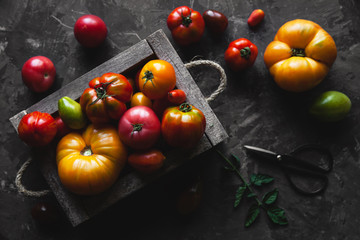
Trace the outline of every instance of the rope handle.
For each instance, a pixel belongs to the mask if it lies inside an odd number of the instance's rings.
[[[190,68],[202,65],[213,67],[219,71],[220,75],[220,83],[218,87],[210,96],[205,99],[208,103],[214,100],[221,92],[225,90],[227,83],[227,78],[224,69],[217,63],[213,61],[207,60],[195,60],[185,64],[185,67],[189,69]],[[22,178],[23,174],[32,161],[31,157],[27,161],[25,161],[19,170],[16,175],[15,182],[15,184],[18,190],[18,192],[30,197],[42,197],[52,192],[50,190],[46,190],[34,191],[26,189],[26,188],[22,183]]]

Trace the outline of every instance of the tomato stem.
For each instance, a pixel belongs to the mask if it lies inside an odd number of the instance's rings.
[[[136,130],[138,132],[142,130],[142,128],[143,124],[135,123],[137,124],[131,124],[133,127],[133,129],[131,133],[131,137],[133,135]]]
[[[150,81],[152,84],[154,88],[155,86],[153,82],[154,76],[152,72],[148,70],[147,69],[144,73],[144,77],[143,75],[142,79],[146,78],[145,79],[145,83],[144,81],[143,88],[144,88],[147,82]]]
[[[249,58],[251,54],[251,49],[248,47],[244,47],[244,48],[240,50],[241,57],[246,58],[244,59],[249,59]]]
[[[80,153],[81,155],[86,156],[91,156],[92,155],[92,151],[90,146],[86,146]]]
[[[292,48],[291,51],[292,56],[305,57],[305,50],[303,49]]]
[[[191,15],[191,11],[190,9],[190,14],[188,16],[184,16],[183,13],[183,11],[181,11],[182,23],[182,25],[186,26],[184,27],[189,27],[189,26],[192,22]]]
[[[192,110],[192,106],[190,104],[186,103],[182,103],[179,107],[179,110],[182,112],[188,112]]]
[[[97,98],[97,99],[93,101],[90,105],[92,105],[96,103],[98,101],[108,97],[115,96],[113,95],[107,95],[107,93],[106,88],[115,81],[117,80],[113,80],[113,81],[106,83],[101,83],[94,86],[95,92],[96,90]]]

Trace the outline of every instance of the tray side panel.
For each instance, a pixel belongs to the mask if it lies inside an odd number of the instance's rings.
[[[146,39],[149,43],[158,58],[165,60],[169,62],[174,66],[176,74],[177,80],[177,87],[182,90],[186,92],[188,102],[192,104],[201,110],[204,114],[206,118],[207,123],[206,130],[206,134],[212,145],[214,146],[221,142],[228,137],[227,133],[209,105],[206,100],[201,91],[192,77],[190,73],[173,47],[166,36],[163,30],[158,30],[152,34]]]

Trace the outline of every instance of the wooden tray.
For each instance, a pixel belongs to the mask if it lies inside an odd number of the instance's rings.
[[[162,30],[158,30],[150,36],[97,67],[53,93],[27,109],[22,111],[9,119],[16,130],[21,119],[26,114],[35,111],[45,112],[56,115],[58,109],[57,102],[62,96],[67,96],[73,99],[78,99],[87,87],[90,80],[107,72],[125,73],[139,68],[144,64],[151,59],[162,59],[171,63],[175,68],[177,80],[177,88],[184,90],[187,95],[187,101],[203,111],[205,115],[207,123],[205,134],[196,148],[186,152],[180,151],[176,149],[170,149],[163,153],[166,157],[165,165],[159,173],[149,176],[143,176],[134,171],[130,170],[121,173],[117,181],[110,189],[103,193],[95,196],[80,196],[73,194],[65,189],[61,183],[58,176],[55,158],[56,143],[43,149],[35,149],[35,156],[40,162],[41,171],[43,175],[64,211],[73,226],[76,226],[84,222],[118,201],[146,185],[160,176],[172,170],[188,160],[208,150],[222,141],[228,136],[223,127],[210,107],[193,79],[173,47]]]

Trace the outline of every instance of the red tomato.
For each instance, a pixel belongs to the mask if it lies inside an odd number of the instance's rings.
[[[158,118],[152,109],[148,107],[144,106],[135,106],[126,111],[120,119],[118,127],[119,135],[123,143],[132,148],[141,150],[151,148],[158,140],[160,136],[160,122]]]
[[[82,109],[86,114],[89,119],[92,123],[104,123],[108,122],[112,120],[118,120],[127,109],[125,103],[131,100],[132,91],[132,87],[126,77],[120,74],[112,73],[106,73],[99,77],[98,77],[90,81],[89,84],[90,88],[85,89],[85,90],[80,98],[80,104]]]
[[[173,10],[168,17],[167,21],[167,25],[172,34],[173,37],[176,42],[181,45],[188,45],[200,41],[204,31],[205,23],[202,16],[199,12],[192,9],[186,6],[181,6]]]
[[[85,47],[91,48],[99,46],[105,39],[107,35],[107,29],[106,25],[102,19],[94,15],[84,15],[77,20],[74,27],[74,34],[79,43]]]
[[[55,67],[51,60],[46,57],[42,56],[35,56],[26,61],[23,66],[21,71],[22,75],[22,79],[26,86],[31,90],[35,92],[44,92],[48,90],[52,85],[54,81],[56,73]]]
[[[154,172],[162,167],[165,157],[160,150],[153,149],[142,152],[136,152],[132,154],[129,155],[128,160],[129,164],[138,171],[144,173],[150,173]]]
[[[56,123],[54,119],[50,114],[37,111],[30,113],[25,115],[21,120],[18,126],[18,133],[20,138],[26,143],[30,146],[36,147],[48,145],[52,141],[55,136],[57,132],[57,127]]]
[[[168,96],[162,97],[164,98],[154,100],[153,103],[152,108],[160,120],[161,118],[162,120],[163,113],[167,108],[172,106],[176,106],[176,104],[170,102],[168,98]]]
[[[249,17],[247,21],[247,22],[250,27],[254,27],[260,23],[264,18],[264,11],[260,9],[257,9],[253,11]]]
[[[58,117],[55,118],[55,122],[57,127],[57,132],[56,137],[60,138],[71,132],[71,129],[65,125],[65,124],[62,119],[61,119],[59,115]]]
[[[178,105],[179,105],[184,102],[185,102],[186,98],[186,95],[184,91],[180,89],[176,89],[171,91],[168,93],[168,100],[172,103]]]
[[[206,120],[204,114],[200,110],[193,106],[186,103],[184,103],[179,106],[171,107],[166,109],[163,115],[161,126],[161,131],[163,136],[165,140],[169,145],[174,147],[189,148],[195,147],[203,135],[205,131],[206,124]]]
[[[240,38],[230,43],[228,48],[225,53],[225,60],[226,62],[233,71],[239,71],[244,70],[252,66],[254,63],[256,59],[258,52],[256,45],[255,45],[247,39],[243,38]]]

